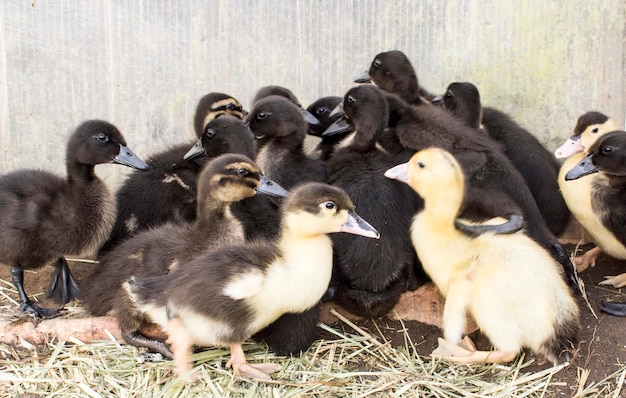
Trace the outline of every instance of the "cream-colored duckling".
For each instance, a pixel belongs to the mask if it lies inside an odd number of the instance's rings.
[[[564,280],[562,269],[547,251],[523,233],[501,234],[486,232],[472,236],[457,229],[455,223],[465,192],[465,177],[458,162],[450,153],[438,148],[429,148],[415,154],[409,162],[388,170],[384,175],[407,183],[425,200],[424,209],[415,216],[411,230],[412,241],[425,270],[446,299],[443,316],[443,339],[433,354],[457,362],[505,362],[513,360],[524,347],[554,363],[566,362],[571,359],[569,349],[576,346],[579,326],[579,309]],[[495,347],[495,351],[476,351],[472,344],[462,340],[467,311],[471,314],[479,327]]]

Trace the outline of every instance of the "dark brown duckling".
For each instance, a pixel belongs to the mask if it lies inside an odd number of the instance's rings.
[[[253,106],[260,100],[269,96],[274,95],[280,96],[285,98],[297,106],[299,110],[302,114],[306,122],[310,125],[319,125],[319,120],[314,116],[306,109],[302,106],[300,101],[294,93],[289,89],[285,87],[276,85],[269,85],[261,88],[256,92],[254,97],[252,101]]]
[[[226,366],[232,366],[234,374],[253,378],[270,379],[270,374],[278,370],[274,364],[248,364],[241,348],[242,343],[254,333],[275,320],[284,313],[297,313],[314,307],[326,290],[331,276],[333,251],[329,233],[347,232],[375,238],[379,236],[375,229],[354,213],[354,206],[346,193],[339,188],[319,183],[306,183],[294,190],[285,200],[280,239],[273,243],[261,242],[227,246],[182,265],[171,273],[162,277],[145,279],[133,278],[125,286],[139,307],[150,314],[169,333],[177,374],[182,375],[190,371],[192,345],[229,345],[232,355]]]
[[[352,126],[348,123],[341,123],[342,129],[333,129],[333,134],[323,134],[330,126],[342,119],[340,115],[331,115],[332,111],[340,104],[343,98],[338,96],[327,96],[318,99],[308,106],[307,110],[319,120],[319,125],[309,125],[308,134],[314,136],[321,138],[314,151],[321,160],[328,160],[334,152],[338,143],[346,137],[352,130]]]
[[[444,95],[433,98],[432,103],[440,102],[443,107],[471,127],[480,129],[501,145],[504,153],[524,178],[549,228],[554,235],[558,236],[564,231],[568,224],[571,216],[570,212],[561,194],[557,180],[560,166],[554,157],[536,137],[518,124],[508,115],[494,108],[482,108],[479,91],[474,84],[467,82],[454,82],[449,85]]]
[[[246,120],[255,136],[264,143],[259,150],[256,160],[267,176],[289,190],[299,184],[306,182],[323,182],[326,178],[325,163],[319,159],[315,159],[307,155],[304,151],[304,140],[308,130],[307,125],[299,109],[292,102],[281,96],[272,95],[258,100],[254,105]]]
[[[419,83],[417,75],[413,66],[407,56],[401,51],[395,50],[378,53],[372,61],[367,72],[361,76],[355,79],[355,83],[373,83],[382,90],[394,93],[398,95],[406,101],[410,103],[418,103],[423,100],[429,100],[435,96],[421,87]]]
[[[92,314],[98,316],[103,315],[113,309],[118,319],[124,340],[137,346],[143,346],[167,356],[171,357],[168,347],[161,342],[146,337],[140,334],[141,327],[153,320],[136,307],[122,286],[131,276],[149,277],[167,274],[183,263],[224,245],[243,242],[245,238],[242,224],[230,211],[231,203],[255,196],[257,192],[282,196],[287,194],[278,184],[268,184],[257,165],[247,157],[237,154],[224,154],[210,161],[199,177],[197,207],[197,217],[194,223],[188,224],[167,223],[157,228],[146,230],[125,241],[102,258],[100,265],[86,281],[85,302],[88,309]]]
[[[0,176],[0,262],[10,266],[12,279],[20,297],[22,311],[43,317],[56,315],[59,310],[42,308],[31,302],[23,288],[23,270],[40,268],[54,261],[56,269],[48,293],[57,302],[62,305],[74,298],[82,296],[64,257],[69,255],[85,256],[94,254],[110,233],[115,217],[115,201],[105,184],[94,173],[95,164],[116,163],[144,170],[148,166],[127,147],[125,139],[116,127],[106,121],[90,120],[79,125],[69,139],[66,151],[66,162],[67,174],[65,178],[43,170],[19,170]]]
[[[150,167],[148,173],[131,173],[117,192],[118,214],[111,234],[100,251],[104,253],[137,232],[152,227],[156,227],[170,221],[179,222],[191,222],[195,219],[197,179],[199,174],[206,162],[206,158],[182,159],[193,143],[186,143],[169,148],[149,157],[146,161]],[[212,93],[202,98],[198,106],[195,118],[208,123],[223,115],[238,117],[244,114],[239,101],[222,93]],[[196,131],[199,138],[203,133],[206,124]],[[233,137],[232,142],[237,142],[238,137]]]
[[[389,112],[385,97],[379,89],[372,85],[362,85],[349,89],[337,111],[341,109],[350,122],[354,133],[339,143],[339,147],[327,163],[328,182],[345,190],[358,205],[360,214],[375,224],[381,233],[381,238],[376,241],[355,236],[340,234],[332,236],[335,253],[334,275],[332,286],[333,300],[354,314],[370,318],[377,318],[386,314],[394,307],[403,292],[419,287],[415,272],[425,277],[411,244],[409,229],[412,216],[422,207],[422,199],[407,186],[384,177],[384,172],[399,161],[377,145],[377,140],[387,125]]]

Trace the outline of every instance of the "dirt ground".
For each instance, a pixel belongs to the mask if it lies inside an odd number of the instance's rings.
[[[600,312],[599,305],[602,300],[626,301],[626,292],[610,287],[597,285],[607,275],[615,275],[626,272],[626,261],[617,261],[607,256],[601,255],[595,267],[587,270],[580,275],[585,285],[587,297],[594,314],[580,294],[579,299],[582,314],[581,321],[580,344],[577,354],[569,367],[557,373],[554,380],[564,383],[563,387],[558,387],[557,396],[570,397],[574,395],[579,383],[581,370],[585,369],[590,372],[584,386],[599,382],[626,366],[626,318],[612,316]],[[428,324],[410,320],[403,322],[416,346],[418,353],[427,357],[437,344],[437,338],[442,335],[438,327]],[[377,329],[370,320],[360,320],[354,322],[374,335],[379,335],[377,328],[381,330],[387,340],[398,346],[404,346],[403,334],[398,332],[403,328],[399,321],[385,317],[376,320]],[[49,282],[48,275],[52,267],[47,267],[37,273],[27,272],[25,275],[27,292],[38,299],[45,306],[52,307],[55,305],[45,298],[45,291]],[[20,315],[16,307],[4,295],[0,300],[3,319],[15,318]],[[77,279],[84,277],[94,265],[69,262]],[[489,349],[489,342],[477,331],[471,335],[479,349]],[[4,288],[10,287],[10,279],[8,267],[0,267],[0,278],[7,282],[0,285]],[[547,368],[549,364],[532,365],[538,370]],[[18,295],[4,290],[6,294],[16,300]],[[570,251],[576,249],[572,244],[565,247]],[[593,246],[583,246],[584,251]],[[320,337],[324,336],[320,328]],[[344,324],[337,327],[346,327]]]

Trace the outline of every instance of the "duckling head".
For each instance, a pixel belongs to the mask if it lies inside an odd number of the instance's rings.
[[[617,130],[606,134],[599,138],[590,148],[587,156],[586,156],[566,174],[565,179],[570,180],[576,179],[592,173],[601,172],[605,173],[611,176],[616,176],[621,177],[626,176],[626,132]]]
[[[240,119],[246,118],[247,112],[239,101],[231,96],[223,93],[216,92],[212,92],[201,98],[197,106],[194,118],[194,127],[197,137],[201,137],[207,124],[221,116],[230,115]]]
[[[471,127],[477,128],[480,126],[482,117],[482,107],[480,98],[480,94],[477,87],[473,84],[469,82],[453,82],[447,88],[445,94],[432,98],[431,103],[442,107],[465,122]]]
[[[299,142],[303,142],[307,131],[307,124],[298,106],[282,96],[272,95],[256,101],[246,120],[250,129],[258,140],[266,139],[280,139],[287,138]]]
[[[395,93],[412,92],[416,93],[419,89],[419,85],[416,73],[409,59],[402,51],[396,50],[390,50],[392,51],[382,52],[375,56],[371,63],[367,74],[372,82],[384,91]],[[361,82],[364,80],[356,80],[356,82]]]
[[[318,99],[309,105],[306,109],[310,113],[320,122],[316,125],[309,125],[309,129],[308,134],[315,136],[321,136],[324,131],[338,119],[342,116],[338,115],[331,115],[331,112],[343,101],[342,97],[336,96],[327,96]]]
[[[386,171],[384,175],[388,178],[395,179],[406,183],[410,186],[421,196],[426,199],[435,193],[459,191],[463,191],[465,183],[465,178],[461,168],[457,160],[448,152],[440,148],[432,147],[418,152],[412,156],[410,160],[406,163],[401,164]]]
[[[269,85],[261,88],[257,91],[252,101],[253,105],[260,100],[267,97],[274,95],[280,96],[285,98],[297,106],[299,110],[302,114],[305,120],[309,125],[316,126],[320,124],[320,122],[309,110],[304,108],[299,100],[295,94],[289,89],[285,87],[276,85]]]
[[[226,153],[240,153],[252,159],[255,158],[257,150],[256,142],[252,133],[242,120],[234,116],[225,115],[208,123],[204,128],[204,132],[193,147],[184,155],[184,159],[193,159],[200,156],[216,157]]]
[[[565,143],[555,150],[555,157],[558,159],[566,158],[580,152],[588,152],[592,145],[597,141],[599,137],[609,132],[618,130],[616,122],[607,116],[599,112],[591,111],[580,116],[577,121],[576,125],[571,136],[567,139]]]
[[[282,197],[287,196],[287,191],[283,189],[280,185],[262,175],[262,173],[258,165],[246,156],[239,154],[224,154],[210,161],[203,170],[199,178],[198,194],[199,198],[210,198],[222,202],[235,202],[255,195],[259,193]]]
[[[128,147],[124,138],[121,133],[115,126],[108,122],[100,120],[88,120],[79,125],[69,140],[67,146],[68,163],[71,159],[86,165],[93,165],[105,163],[115,163],[120,164],[134,168],[144,170],[148,168],[147,164],[142,160]]]
[[[315,236],[329,233],[344,232],[378,239],[380,235],[377,230],[358,215],[355,211],[355,207],[348,195],[343,189],[323,183],[306,183],[294,189],[285,202],[283,209],[284,222],[290,231],[294,231],[303,236]]]

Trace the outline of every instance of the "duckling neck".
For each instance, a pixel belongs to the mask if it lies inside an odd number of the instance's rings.
[[[95,166],[76,162],[67,162],[66,166],[67,174],[68,181],[72,184],[82,184],[89,183],[98,178],[95,173]]]
[[[454,222],[457,216],[463,200],[463,187],[445,187],[445,189],[439,189],[430,193],[425,196],[423,216],[426,217],[431,225],[436,225],[440,229],[450,230],[455,229]]]

